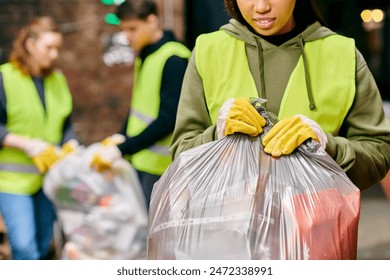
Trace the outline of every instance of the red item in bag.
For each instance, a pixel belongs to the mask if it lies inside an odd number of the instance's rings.
[[[312,260],[322,260],[326,259],[335,260],[341,260],[356,259],[357,255],[357,240],[359,213],[354,213],[360,210],[359,203],[359,192],[353,192],[340,201],[340,192],[336,189],[325,189],[314,194],[308,195],[304,194],[295,196],[288,200],[287,199],[282,202],[284,209],[289,213],[289,219],[293,219],[295,227],[292,228],[291,237],[297,244],[301,243],[303,249]],[[345,204],[346,201],[351,204]]]

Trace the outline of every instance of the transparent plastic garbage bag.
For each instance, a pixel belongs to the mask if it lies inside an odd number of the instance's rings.
[[[259,138],[240,134],[234,134],[183,152],[169,167],[154,187],[150,207],[147,246],[147,259],[259,259],[270,260],[333,259],[356,259],[357,251],[357,234],[360,211],[360,191],[349,179],[343,171],[318,143],[309,140],[290,155],[274,158],[263,151]]]
[[[115,169],[101,173],[96,172],[90,168],[90,162],[92,155],[99,147],[100,143],[96,143],[86,148],[80,147],[76,153],[67,156],[52,167],[45,177],[43,190],[55,206],[58,218],[65,236],[65,243],[62,252],[62,259],[146,259],[147,211],[141,187],[134,169],[126,160],[120,159],[115,162]]]

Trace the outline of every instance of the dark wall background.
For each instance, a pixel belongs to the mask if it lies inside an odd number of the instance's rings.
[[[228,22],[229,18],[225,10],[224,4],[224,0],[186,0],[185,3],[186,30],[185,37],[187,43],[189,47],[193,47],[195,43],[196,36],[200,34],[218,30],[220,26]]]
[[[340,0],[318,0],[324,17],[330,28],[340,33],[355,39],[356,45],[365,58],[376,80],[382,96],[383,100],[390,100],[390,22],[390,1],[386,0],[358,0],[354,1]],[[385,13],[385,17],[382,29],[368,31],[364,29],[360,17],[360,13],[365,9],[378,9],[382,9]]]

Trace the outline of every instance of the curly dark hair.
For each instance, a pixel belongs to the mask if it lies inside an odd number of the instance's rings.
[[[318,4],[317,4],[316,0],[297,0],[293,13],[295,21],[299,22],[299,24],[305,26],[313,23],[318,20],[322,25],[326,25],[319,10]],[[237,4],[237,0],[224,0],[225,7],[228,14],[233,18],[237,20],[244,25],[248,25],[241,14]]]

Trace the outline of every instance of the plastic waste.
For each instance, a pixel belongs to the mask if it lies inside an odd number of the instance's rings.
[[[146,259],[147,211],[140,184],[136,173],[129,163],[122,158],[116,161],[112,170],[99,173],[89,167],[93,153],[102,144],[96,143],[86,148],[82,147],[55,164],[46,175],[43,188],[44,191],[55,206],[57,213],[65,238],[62,253],[62,259]]]
[[[151,200],[147,244],[147,259],[243,259],[280,260],[357,259],[357,235],[360,210],[360,191],[349,179],[344,172],[319,144],[311,140],[306,142],[290,155],[274,158],[264,152],[260,143],[260,137],[253,137],[241,134],[233,134],[213,142],[207,143],[183,152],[169,167],[154,187]],[[259,112],[268,120],[268,126],[263,129],[265,134],[272,127],[273,122],[264,109],[254,102]]]

